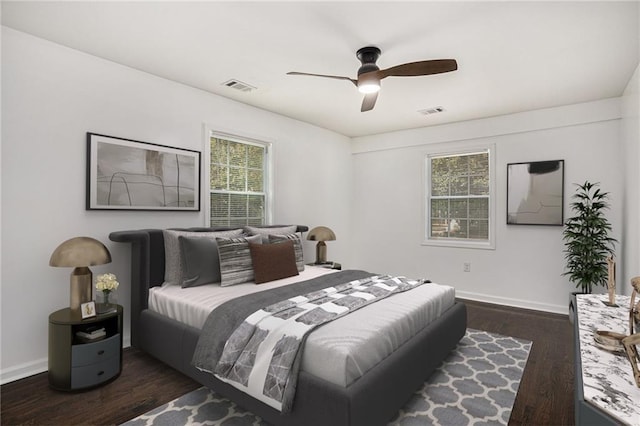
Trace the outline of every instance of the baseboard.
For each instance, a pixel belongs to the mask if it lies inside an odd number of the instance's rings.
[[[5,369],[0,372],[0,384],[4,385],[4,384],[28,377],[30,376],[48,371],[48,361],[47,357],[42,359],[22,364]]]
[[[0,371],[0,385],[2,385],[48,371],[48,358],[41,358],[43,359],[17,365]],[[125,337],[123,340],[123,348],[131,347],[130,337]]]
[[[502,297],[492,296],[484,294],[456,290],[456,296],[463,299],[467,299],[482,302],[495,304],[519,308],[541,311],[565,315],[568,315],[568,301],[566,305],[559,305],[545,304],[523,300]]]

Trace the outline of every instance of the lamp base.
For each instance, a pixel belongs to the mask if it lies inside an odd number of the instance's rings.
[[[70,309],[73,311],[80,311],[81,304],[92,300],[92,271],[87,267],[76,267],[72,272],[70,279]]]
[[[326,255],[327,251],[326,244],[324,241],[319,241],[316,246],[316,264],[322,264],[326,263]]]

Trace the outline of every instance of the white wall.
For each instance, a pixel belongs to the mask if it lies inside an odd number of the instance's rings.
[[[357,220],[353,220],[354,253],[353,261],[358,267],[375,271],[428,278],[436,282],[454,286],[460,297],[562,313],[566,313],[570,291],[576,290],[562,274],[564,270],[562,227],[506,225],[506,164],[518,162],[565,159],[565,218],[569,213],[569,199],[574,189],[572,183],[585,181],[600,182],[603,189],[610,192],[612,208],[608,215],[613,225],[613,237],[620,239],[622,224],[622,201],[625,194],[621,166],[620,99],[611,99],[597,102],[385,134],[353,139],[354,165],[354,213]],[[496,148],[496,249],[488,250],[423,246],[423,158],[428,149],[433,149],[436,144],[444,150],[481,144],[494,144]],[[463,262],[471,262],[471,272],[463,272]]]
[[[157,212],[85,211],[85,145],[86,131],[202,151],[204,146],[203,127],[207,126],[273,142],[275,157],[274,222],[331,226],[339,238],[329,246],[330,254],[348,264],[349,202],[351,158],[348,138],[338,134],[134,70],[3,27],[2,32],[2,200],[1,363],[0,370],[3,382],[46,370],[48,314],[69,305],[69,268],[48,267],[49,257],[58,244],[71,237],[83,235],[94,237],[105,243],[112,253],[113,263],[92,268],[94,274],[114,272],[121,282],[117,300],[125,307],[125,343],[129,337],[129,247],[108,241],[110,231],[154,227],[200,226],[206,223],[203,212]],[[308,260],[313,259],[315,246],[310,241],[304,245]]]
[[[640,65],[636,70],[626,89],[622,98],[622,109],[623,113],[622,126],[625,179],[625,190],[623,216],[624,226],[624,232],[622,238],[623,255],[621,259],[621,271],[619,275],[622,287],[625,293],[630,294],[632,290],[629,279],[640,275]]]

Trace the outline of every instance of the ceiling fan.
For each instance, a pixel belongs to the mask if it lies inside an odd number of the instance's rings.
[[[397,76],[419,76],[443,73],[449,72],[457,70],[457,62],[453,59],[445,59],[429,60],[407,63],[382,70],[375,64],[381,53],[379,48],[371,46],[361,48],[357,51],[356,56],[362,64],[358,70],[357,79],[341,76],[318,74],[299,72],[288,72],[287,75],[295,75],[312,76],[351,81],[358,89],[361,93],[365,94],[361,109],[362,112],[371,110],[375,105],[380,87],[380,81],[386,77]]]

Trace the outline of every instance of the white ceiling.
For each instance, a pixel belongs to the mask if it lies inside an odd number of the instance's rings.
[[[58,2],[2,1],[2,24],[145,72],[336,131],[352,137],[473,119],[620,96],[639,62],[639,2],[623,2],[363,2]],[[458,60],[458,72],[420,77],[392,77],[385,79],[374,111],[360,113],[361,95],[351,83],[338,80],[286,75],[289,70],[354,77],[360,64],[354,54],[359,48],[372,44],[383,50],[378,65],[382,68],[425,59],[452,58]],[[244,94],[221,84],[235,78],[258,89]],[[416,111],[441,106],[446,112],[425,116]]]

